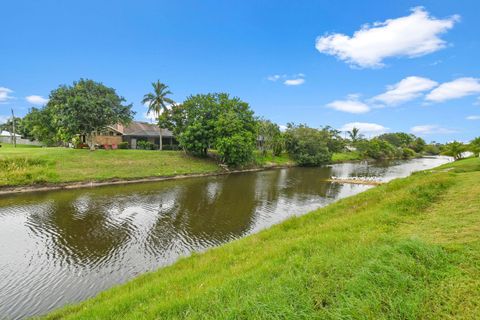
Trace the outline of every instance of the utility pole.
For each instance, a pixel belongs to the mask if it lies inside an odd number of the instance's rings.
[[[13,108],[11,108],[12,118],[12,124],[13,134],[12,141],[15,149],[16,147],[16,133],[15,118]]]

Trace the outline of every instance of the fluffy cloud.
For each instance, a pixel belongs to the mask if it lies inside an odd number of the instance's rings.
[[[436,134],[444,134],[455,133],[456,131],[436,125],[419,125],[411,128],[411,132],[415,134],[421,135]]]
[[[429,93],[426,97],[426,101],[437,102],[441,102],[466,96],[474,94],[480,94],[480,79],[467,77],[456,79],[450,82],[443,83]]]
[[[24,98],[29,102],[29,103],[37,105],[45,105],[49,100],[38,95],[31,95]]]
[[[375,96],[372,100],[380,102],[389,105],[394,105],[409,101],[418,97],[424,92],[429,90],[435,87],[438,83],[434,81],[427,78],[420,77],[414,76],[410,76],[403,79],[399,82],[393,85],[387,86],[387,90],[385,93]]]
[[[0,87],[0,103],[6,102],[7,101],[13,98],[13,97],[10,96],[10,93],[14,92],[10,89],[4,87]]]
[[[374,135],[379,135],[388,131],[390,129],[378,124],[374,123],[352,122],[346,124],[342,126],[340,130],[344,132],[349,131],[350,131],[354,128],[360,129],[359,130],[361,134]]]
[[[302,78],[299,78],[295,79],[288,79],[284,81],[284,84],[288,86],[295,86],[303,84],[305,81],[306,80]]]
[[[480,120],[480,115],[470,115],[472,116],[467,116],[466,119],[469,120]]]
[[[349,113],[358,114],[365,113],[370,111],[370,107],[366,104],[358,100],[358,95],[350,95],[344,100],[336,100],[328,104],[326,106],[335,110]]]
[[[448,44],[438,36],[453,27],[455,22],[459,20],[459,16],[457,15],[444,19],[438,19],[431,17],[427,11],[421,7],[412,8],[412,14],[394,19],[389,19],[383,22],[376,22],[371,25],[365,25],[351,36],[339,33],[322,36],[316,39],[316,49],[322,53],[332,55],[352,65],[363,67],[382,67],[384,59],[391,57],[404,56],[412,58],[425,55],[434,52],[443,48]]]

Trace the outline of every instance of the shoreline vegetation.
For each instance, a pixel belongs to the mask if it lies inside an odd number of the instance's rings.
[[[358,318],[432,319],[455,318],[474,319],[480,312],[480,242],[477,235],[480,230],[480,158],[469,158],[444,165],[434,169],[415,173],[409,177],[395,180],[299,217],[293,218],[258,233],[182,259],[170,266],[140,276],[127,283],[108,290],[89,300],[63,308],[45,316],[44,319],[152,319],[156,318],[181,319],[214,319],[243,318],[248,319],[287,318],[327,319]]]
[[[202,158],[190,156],[180,151],[165,151],[159,152],[148,150],[98,150],[94,152],[84,149],[73,149],[57,147],[45,148],[33,146],[19,145],[15,148],[8,144],[3,144],[0,153],[0,195],[5,194],[91,187],[113,184],[150,182],[174,179],[233,173],[296,166],[297,164],[285,153],[279,156],[257,152],[253,164],[237,168],[226,168],[211,158]],[[331,163],[338,163],[363,160],[358,153],[354,152],[333,154]]]

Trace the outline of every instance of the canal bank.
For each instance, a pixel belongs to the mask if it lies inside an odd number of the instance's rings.
[[[413,159],[405,161],[394,161],[374,163],[347,163],[318,168],[292,168],[196,178],[82,189],[7,195],[0,198],[0,253],[5,259],[0,259],[0,285],[3,289],[0,298],[0,314],[16,319],[42,314],[52,309],[84,300],[136,276],[171,264],[181,257],[206,250],[258,232],[293,216],[298,216],[369,189],[372,186],[345,184],[324,181],[332,177],[344,178],[348,177],[369,178],[386,182],[396,178],[407,176],[412,172],[432,168],[444,163],[446,159]]]
[[[474,318],[479,314],[480,288],[479,253],[480,207],[480,163],[478,159],[469,159],[447,165],[453,169],[447,172],[438,170],[416,174],[404,179],[399,179],[320,209],[304,216],[291,219],[259,233],[206,252],[183,259],[171,266],[143,275],[132,281],[102,293],[94,299],[51,313],[46,319],[161,319],[193,318],[212,319],[241,317],[246,319],[289,318],[329,319],[350,318]]]

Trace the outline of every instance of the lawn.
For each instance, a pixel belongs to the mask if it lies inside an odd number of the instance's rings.
[[[476,319],[480,313],[480,186],[480,159],[467,159],[431,171],[417,173],[408,178],[396,180],[300,217],[290,219],[265,231],[181,260],[169,267],[143,275],[126,284],[111,289],[86,302],[68,307],[48,315],[46,319]]]
[[[0,151],[0,186],[28,185],[42,183],[55,183],[81,181],[99,181],[119,178],[128,179],[145,177],[168,176],[181,174],[214,172],[220,169],[214,161],[187,156],[181,151],[120,150],[103,150],[91,151],[83,149],[53,148],[45,148],[22,146],[15,148],[8,144],[2,144]]]

